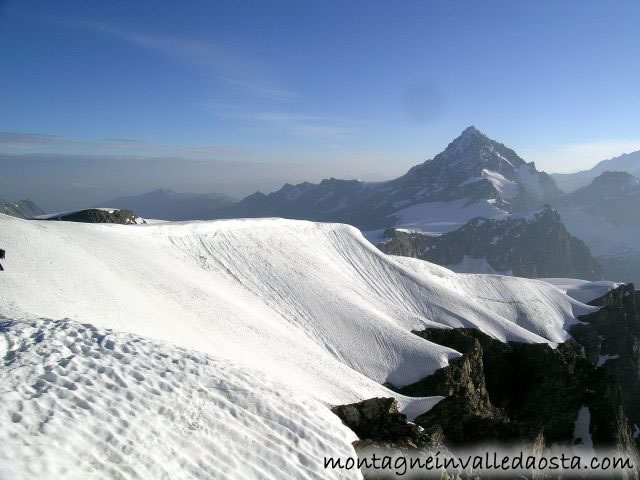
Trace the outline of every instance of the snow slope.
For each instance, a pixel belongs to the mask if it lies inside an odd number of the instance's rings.
[[[586,303],[601,297],[610,291],[622,285],[623,284],[610,281],[590,281],[566,278],[545,278],[540,280],[550,283],[575,300]]]
[[[0,478],[10,480],[38,478],[71,480],[98,479],[270,479],[277,478],[320,479],[327,478],[321,462],[324,456],[351,456],[354,435],[340,424],[340,420],[318,402],[290,391],[257,374],[219,358],[130,335],[63,320],[10,321],[0,318],[0,330],[4,338],[4,367],[0,369],[0,416],[2,423],[0,431]],[[336,472],[333,477],[358,478],[357,472]]]
[[[15,390],[2,390],[0,402],[10,418],[20,425],[28,416],[32,433],[37,434],[33,416],[20,413],[21,407],[73,414],[39,441],[9,435],[8,450],[18,465],[26,465],[33,455],[21,443],[42,441],[42,461],[46,463],[57,435],[73,435],[86,421],[72,398],[103,397],[117,405],[117,398],[97,384],[107,379],[93,377],[92,368],[107,372],[120,360],[88,340],[79,324],[92,324],[97,329],[112,329],[116,345],[127,344],[125,332],[142,338],[136,368],[149,370],[153,390],[162,392],[161,380],[167,364],[152,354],[181,351],[184,357],[205,358],[208,367],[178,381],[194,389],[203,376],[252,392],[267,392],[255,396],[257,408],[266,410],[266,421],[252,425],[262,437],[254,445],[271,438],[284,420],[272,411],[270,391],[292,391],[296,402],[309,398],[310,412],[329,412],[320,405],[346,403],[376,396],[397,396],[380,385],[387,380],[399,386],[419,380],[459,355],[456,351],[422,340],[409,331],[430,326],[479,328],[498,339],[556,343],[567,338],[566,328],[579,315],[594,311],[545,282],[493,275],[464,275],[415,259],[387,256],[368,243],[357,229],[349,226],[277,219],[266,219],[139,225],[89,224],[22,220],[0,215],[0,244],[8,253],[0,280],[0,314],[6,321],[0,332],[5,337],[3,349],[18,359],[0,368],[5,378],[23,375]],[[350,449],[347,430],[319,413],[305,427],[298,422],[287,440],[298,445],[300,435],[314,444],[313,431],[325,431],[339,444],[335,448]],[[67,355],[65,327],[86,338],[75,357],[81,365],[67,386],[62,372],[50,360]],[[209,426],[231,416],[241,421],[252,398],[215,397],[215,392],[199,392],[225,404],[202,421]],[[42,369],[51,365],[58,379],[42,403],[30,403]],[[113,466],[122,458],[143,468],[145,451],[130,457],[131,446],[137,442],[133,432],[127,431],[118,455],[103,461]],[[310,446],[306,456],[274,450],[274,463],[292,461],[299,467],[318,461],[323,449]],[[398,397],[400,407],[413,416],[427,410],[440,398],[418,399]],[[161,423],[155,402],[139,404],[142,429]],[[114,434],[109,418],[97,417],[92,431],[94,436]],[[176,438],[176,449],[209,440]],[[73,390],[84,381],[96,385],[93,392]],[[17,369],[15,362],[39,365],[34,371]],[[209,453],[228,458],[226,447]],[[61,398],[57,391],[72,390],[71,397]],[[284,393],[279,401],[294,409]],[[88,455],[98,455],[94,447],[84,447]],[[105,404],[95,407],[104,416]],[[26,349],[10,347],[20,341]],[[128,422],[132,413],[125,409],[124,417]],[[265,385],[264,375],[276,386]],[[70,319],[57,323],[44,319]],[[49,331],[39,341],[41,329]],[[258,468],[259,458],[249,468]]]
[[[498,208],[493,200],[481,200],[474,203],[468,204],[468,200],[456,200],[448,202],[428,202],[414,205],[401,210],[393,214],[399,219],[396,225],[400,228],[407,228],[431,234],[440,234],[456,230],[473,218],[480,217],[491,219],[501,219],[510,217],[509,213],[502,209]]]

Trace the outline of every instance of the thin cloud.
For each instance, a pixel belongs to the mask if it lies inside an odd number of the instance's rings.
[[[199,156],[222,155],[230,157],[249,154],[239,150],[221,145],[201,145],[182,147],[166,145],[151,144],[136,139],[113,137],[105,137],[100,140],[81,140],[54,135],[38,133],[12,132],[0,131],[0,149],[8,153],[15,150],[19,151],[34,152],[44,149],[49,150],[65,150],[71,152],[81,150],[120,153],[133,153],[177,155],[185,154]]]
[[[261,63],[249,57],[241,55],[221,44],[176,36],[157,35],[152,33],[128,30],[108,23],[86,20],[52,17],[46,17],[41,20],[68,28],[82,29],[114,38],[200,68],[207,70],[219,80],[231,85],[237,87],[254,96],[275,100],[290,100],[300,97],[296,92],[274,85],[273,75],[263,67]]]
[[[59,136],[53,135],[35,133],[15,132],[0,131],[0,145],[8,146],[16,148],[27,148],[36,145],[42,146],[43,145],[54,145],[59,144],[62,140]]]
[[[113,143],[132,144],[136,144],[141,143],[139,140],[135,139],[126,138],[114,137],[106,137],[102,139],[105,142]]]
[[[250,123],[263,125],[268,127],[272,127],[293,135],[298,136],[330,138],[344,138],[352,136],[352,132],[350,126],[351,122],[340,117],[336,117],[275,111],[259,112],[243,111],[232,108],[230,109],[220,108],[213,106],[214,113],[219,117],[245,121]]]
[[[299,93],[284,89],[267,87],[250,82],[235,79],[226,77],[218,77],[222,80],[232,85],[240,87],[249,91],[260,97],[277,100],[292,100],[300,97]]]

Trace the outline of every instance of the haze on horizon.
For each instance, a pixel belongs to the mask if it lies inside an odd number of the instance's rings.
[[[638,26],[640,3],[620,1],[514,2],[505,1],[355,2],[239,1],[193,2],[179,5],[174,2],[0,1],[0,156],[0,198],[31,198],[48,210],[87,206],[118,196],[167,187],[180,191],[217,192],[240,197],[257,190],[271,191],[286,182],[315,181],[328,177],[388,180],[436,154],[471,123],[547,172],[570,172],[589,168],[599,161],[640,149],[639,106],[640,64]]]

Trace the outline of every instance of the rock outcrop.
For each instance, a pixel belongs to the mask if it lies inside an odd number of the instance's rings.
[[[626,450],[631,444],[631,431],[622,403],[622,392],[617,382],[604,371],[587,361],[579,344],[573,341],[566,342],[554,349],[546,344],[502,343],[474,329],[430,329],[414,333],[433,342],[453,348],[463,353],[463,357],[415,384],[397,389],[399,393],[414,396],[448,395],[429,412],[417,417],[415,421],[427,434],[436,435],[448,445],[474,445],[488,442],[509,444],[516,442],[532,443],[544,438],[544,444],[571,444],[575,441],[574,430],[579,410],[587,406],[591,414],[591,434],[594,444]]]
[[[429,376],[413,384],[399,388],[386,384],[393,390],[407,396],[445,396],[432,409],[416,417],[414,427],[399,413],[393,399],[371,399],[356,404],[336,407],[332,410],[362,439],[355,444],[357,452],[369,445],[399,447],[432,447],[440,444],[445,450],[485,445],[527,445],[535,451],[554,445],[592,444],[596,450],[613,448],[620,452],[636,454],[640,447],[640,292],[635,292],[633,285],[623,285],[590,303],[604,308],[580,318],[582,322],[571,328],[572,339],[554,348],[546,344],[505,343],[494,339],[478,330],[465,328],[445,329],[431,328],[413,333],[429,341],[455,349],[464,354]],[[579,437],[577,426],[581,413],[587,411],[589,420],[587,438]]]
[[[50,220],[65,221],[87,223],[105,223],[128,224],[136,224],[145,223],[147,222],[131,211],[123,209],[99,209],[89,209],[49,216],[42,219]]]
[[[640,291],[635,291],[633,284],[623,285],[604,296],[589,303],[603,307],[599,311],[580,318],[584,323],[573,326],[569,333],[584,347],[585,357],[589,363],[616,380],[622,395],[622,407],[627,417],[637,445],[640,449]]]
[[[584,243],[568,233],[557,212],[547,206],[525,217],[515,217],[502,220],[473,219],[457,230],[437,236],[388,228],[386,233],[390,240],[377,246],[385,253],[418,258],[466,273],[506,273],[527,278],[549,278],[556,277],[598,280],[602,275],[601,268]],[[476,272],[477,262],[465,262],[466,257],[486,262],[486,271]]]
[[[374,444],[391,448],[400,447],[415,447],[429,442],[430,438],[423,433],[421,428],[415,424],[407,421],[407,417],[403,414],[399,413],[396,400],[392,398],[374,398],[347,405],[341,405],[331,409],[361,440],[357,443],[357,447]]]

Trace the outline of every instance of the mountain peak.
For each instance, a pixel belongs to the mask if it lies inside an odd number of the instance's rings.
[[[450,167],[470,169],[474,175],[478,176],[484,168],[503,174],[507,173],[510,180],[515,180],[515,170],[526,163],[514,151],[493,140],[472,125],[464,130],[459,136],[451,142],[443,152],[434,157],[435,163],[442,163]]]
[[[483,133],[478,130],[474,125],[472,125],[468,127],[461,133],[460,137],[476,136],[480,136],[487,137]]]
[[[462,133],[449,144],[448,148],[452,148],[457,151],[464,150],[471,148],[473,149],[480,148],[491,148],[492,144],[498,145],[498,143],[491,139],[475,127],[472,125],[462,131]]]

